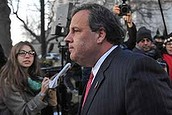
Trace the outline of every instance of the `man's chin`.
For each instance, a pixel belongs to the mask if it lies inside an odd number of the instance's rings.
[[[145,48],[143,49],[145,52],[150,51],[150,48]]]
[[[77,59],[77,57],[75,55],[71,54],[70,53],[70,58],[72,61],[76,61]]]

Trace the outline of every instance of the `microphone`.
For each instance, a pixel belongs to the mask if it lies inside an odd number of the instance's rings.
[[[56,88],[59,84],[57,82],[60,76],[61,76],[65,75],[67,71],[71,68],[71,63],[67,63],[60,72],[54,75],[50,80],[49,84],[49,88]]]

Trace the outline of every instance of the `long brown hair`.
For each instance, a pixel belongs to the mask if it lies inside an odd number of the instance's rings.
[[[20,90],[24,90],[27,86],[27,81],[28,75],[33,77],[40,76],[41,73],[40,68],[38,61],[37,55],[34,48],[29,42],[25,41],[22,41],[18,43],[12,47],[11,52],[9,56],[6,64],[2,67],[0,75],[0,83],[1,83],[0,85],[3,87],[6,83],[9,84],[10,87],[14,86],[18,88]],[[22,66],[18,63],[17,55],[20,50],[24,45],[25,45],[29,46],[32,50],[33,51],[35,52],[33,64],[29,67],[28,71],[26,72]]]

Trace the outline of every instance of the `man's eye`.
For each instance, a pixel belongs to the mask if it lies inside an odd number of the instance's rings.
[[[73,29],[73,32],[79,32],[79,29]]]

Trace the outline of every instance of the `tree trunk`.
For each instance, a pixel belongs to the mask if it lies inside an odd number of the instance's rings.
[[[11,38],[10,27],[11,22],[9,17],[10,13],[10,9],[7,3],[7,0],[0,0],[0,43],[2,46],[4,50],[5,55],[8,57],[12,46],[12,42]]]

